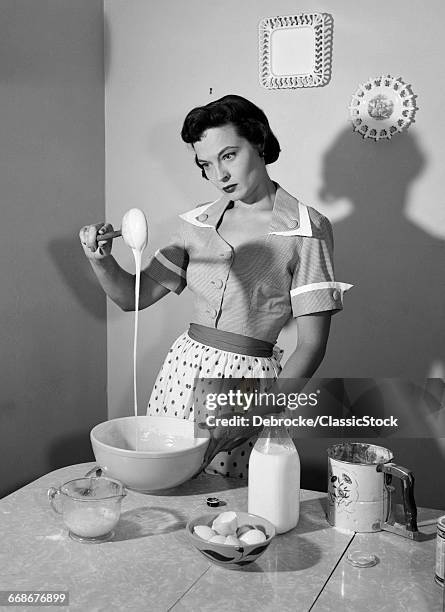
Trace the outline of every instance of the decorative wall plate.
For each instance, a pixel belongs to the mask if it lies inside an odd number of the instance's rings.
[[[395,78],[388,75],[369,79],[366,83],[360,85],[353,95],[351,103],[349,107],[350,115],[354,130],[359,133],[365,138],[371,138],[376,140],[389,139],[395,134],[406,130],[414,120],[417,109],[415,101],[416,97],[411,90],[411,86],[407,84],[400,78]]]
[[[259,25],[259,78],[262,86],[273,89],[288,88],[317,87],[325,85],[329,82],[331,75],[332,42],[333,20],[331,15],[324,13],[306,13],[290,16],[281,16],[264,18]]]

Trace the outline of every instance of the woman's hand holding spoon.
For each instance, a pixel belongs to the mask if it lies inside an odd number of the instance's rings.
[[[109,235],[109,233],[113,232],[113,226],[108,223],[99,223],[82,227],[79,233],[80,240],[86,257],[91,260],[98,260],[103,259],[111,254],[112,244],[112,239]],[[101,239],[102,235],[107,235],[105,240]]]

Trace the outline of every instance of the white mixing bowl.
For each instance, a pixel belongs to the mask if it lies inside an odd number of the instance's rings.
[[[96,460],[106,476],[120,480],[129,488],[141,491],[155,491],[174,487],[190,479],[197,471],[202,463],[209,439],[209,433],[205,430],[200,430],[200,435],[205,437],[195,437],[195,422],[177,418],[152,416],[132,416],[115,419],[97,424],[90,432],[91,443]]]

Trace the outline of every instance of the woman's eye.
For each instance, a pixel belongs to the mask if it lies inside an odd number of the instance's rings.
[[[235,153],[233,152],[229,152],[231,153],[227,153],[224,155],[224,159],[227,160],[233,159],[235,157]]]

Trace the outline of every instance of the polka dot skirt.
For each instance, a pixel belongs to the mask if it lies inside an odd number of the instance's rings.
[[[283,352],[279,347],[275,346],[271,357],[256,357],[234,353],[207,346],[190,338],[186,331],[174,342],[167,355],[155,382],[147,409],[147,415],[176,417],[204,422],[207,411],[204,400],[200,401],[200,392],[204,398],[206,392],[204,379],[256,378],[276,379],[281,370],[280,362]],[[231,451],[219,453],[205,470],[210,473],[218,473],[232,477],[247,478],[248,462],[251,449],[256,441],[252,439]],[[198,391],[195,379],[201,379]],[[213,412],[218,417],[218,409]],[[230,411],[225,407],[224,412]],[[208,384],[213,384],[209,379]]]

